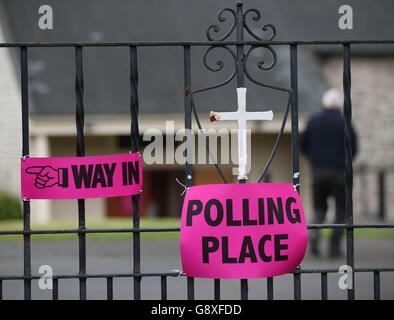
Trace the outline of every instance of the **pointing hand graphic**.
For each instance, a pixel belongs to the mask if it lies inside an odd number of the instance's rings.
[[[65,179],[67,173],[67,169],[63,168],[56,169],[50,166],[33,166],[27,168],[25,172],[29,174],[35,174],[36,176],[35,180],[35,184],[34,184],[36,188],[41,189],[48,188],[57,185],[59,185],[63,187],[67,187],[67,179]]]

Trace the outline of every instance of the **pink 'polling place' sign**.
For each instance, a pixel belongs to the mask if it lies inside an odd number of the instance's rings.
[[[294,271],[300,264],[305,254],[307,243],[307,228],[300,197],[291,184],[271,183],[260,183],[256,184],[237,184],[203,185],[189,188],[186,194],[182,211],[180,245],[183,271],[187,276],[206,278],[224,278],[233,279],[271,277],[280,275]]]
[[[46,158],[26,157],[21,159],[21,195],[25,200],[36,199],[77,199],[103,197],[113,197],[140,194],[142,187],[142,162],[140,153],[79,157],[54,157]]]

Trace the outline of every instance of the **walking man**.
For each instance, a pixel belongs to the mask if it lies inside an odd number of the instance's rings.
[[[334,197],[335,201],[336,211],[335,223],[344,223],[345,219],[345,186],[344,173],[345,165],[344,142],[344,122],[341,110],[342,102],[340,92],[336,89],[330,89],[324,95],[322,100],[323,108],[311,117],[302,136],[301,145],[302,152],[307,156],[311,166],[313,181],[313,191],[314,223],[319,224],[324,223],[328,205],[327,201],[330,196]],[[329,253],[330,257],[335,258],[341,256],[340,244],[341,244],[342,229],[333,229],[330,241]],[[313,255],[319,256],[319,230],[312,230],[311,245],[311,251]],[[356,153],[357,149],[356,135],[352,127],[351,132],[353,139],[352,151],[353,157]]]

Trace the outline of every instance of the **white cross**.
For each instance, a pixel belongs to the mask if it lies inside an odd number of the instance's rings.
[[[230,120],[238,122],[238,159],[239,161],[238,180],[243,180],[247,179],[246,171],[247,169],[247,145],[246,124],[248,120],[264,120],[273,121],[273,114],[272,110],[264,112],[246,112],[246,88],[236,88],[237,92],[238,108],[236,112],[217,112],[211,111],[210,116],[210,121],[223,120]]]

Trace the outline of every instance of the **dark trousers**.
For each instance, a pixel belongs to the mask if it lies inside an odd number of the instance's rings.
[[[335,223],[344,223],[345,219],[345,190],[344,173],[340,171],[316,171],[313,172],[313,192],[314,214],[314,223],[319,224],[324,223],[328,206],[327,201],[330,196],[334,197],[335,201],[336,209]],[[343,229],[333,229],[330,241],[330,252],[335,253],[339,252],[342,233]],[[311,240],[315,242],[314,244],[317,245],[319,240],[319,230],[313,230]]]

